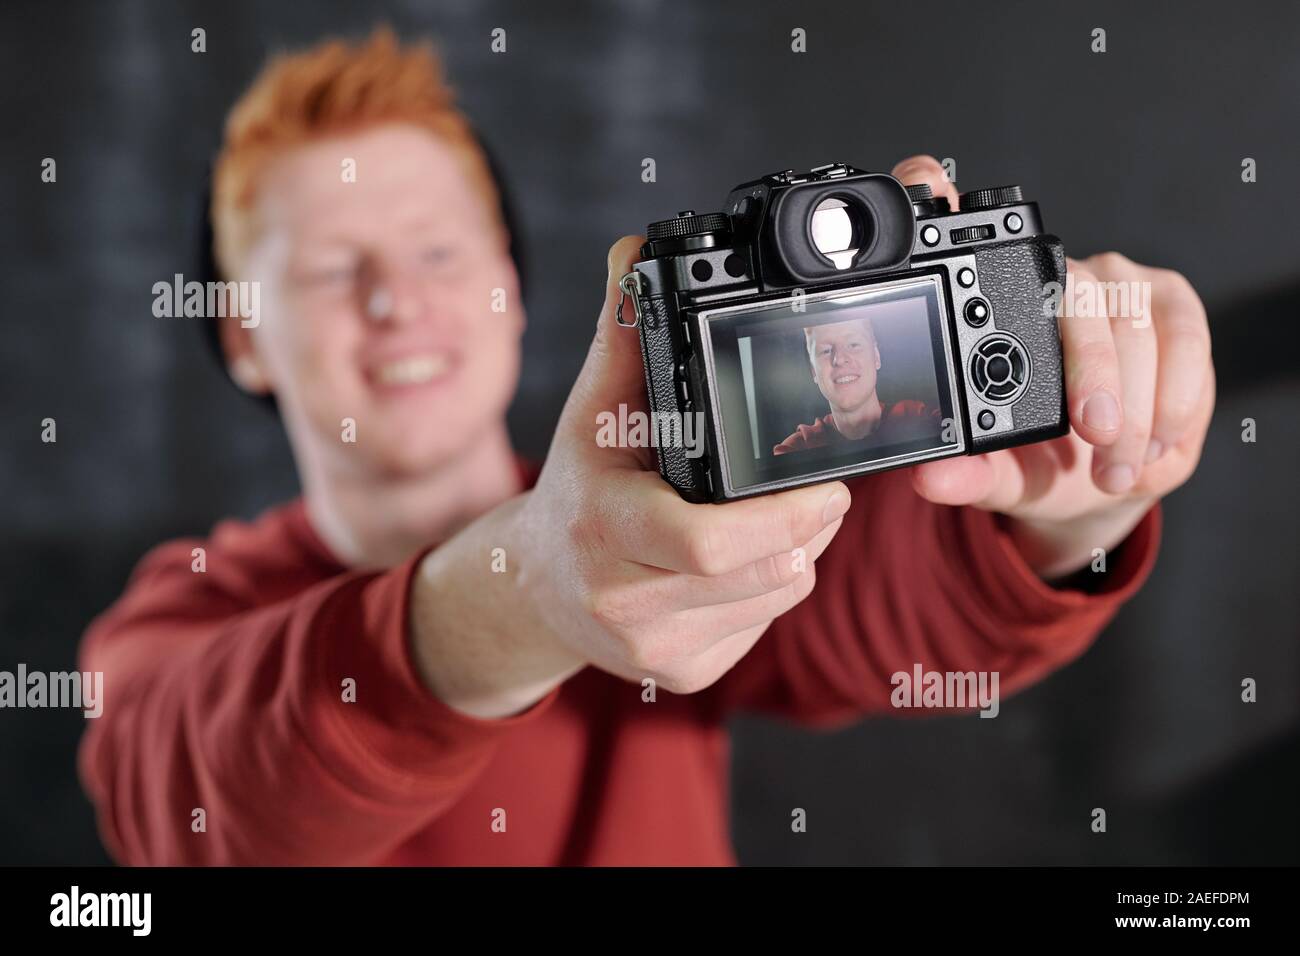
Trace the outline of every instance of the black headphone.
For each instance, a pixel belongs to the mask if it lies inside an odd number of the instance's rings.
[[[517,271],[521,298],[525,296],[527,285],[520,224],[509,188],[493,153],[479,134],[474,130],[474,136],[486,159],[489,173],[497,189],[501,216],[509,237],[508,251]],[[207,288],[207,283],[223,281],[216,259],[214,245],[214,232],[211,219],[212,169],[210,163],[201,197],[202,205],[198,212],[199,238],[196,261],[198,265],[195,278]],[[211,318],[198,322],[206,347],[229,381],[229,373],[221,343],[217,322]],[[273,410],[276,406],[274,396],[248,396]],[[238,390],[243,394],[248,395],[242,388]]]

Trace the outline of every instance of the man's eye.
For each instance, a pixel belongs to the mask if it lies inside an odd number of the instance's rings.
[[[307,270],[302,277],[308,285],[330,285],[341,284],[353,280],[356,274],[356,267],[351,265],[341,265]]]
[[[422,254],[423,261],[432,265],[439,265],[445,263],[454,257],[454,251],[451,247],[443,246],[427,247]]]

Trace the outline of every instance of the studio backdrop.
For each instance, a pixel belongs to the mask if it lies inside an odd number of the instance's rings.
[[[1002,705],[999,717],[880,718],[827,735],[749,717],[734,722],[733,834],[742,863],[1235,863],[1300,861],[1300,644],[1298,640],[1300,381],[1296,302],[1299,297],[1300,7],[1281,4],[1049,4],[730,2],[165,3],[6,3],[0,15],[0,99],[8,126],[1,155],[0,273],[7,309],[0,364],[0,668],[72,669],[82,629],[120,593],[133,563],[157,541],[206,531],[223,516],[247,517],[298,492],[286,441],[275,415],[234,391],[208,355],[193,321],[153,317],[153,283],[196,268],[203,187],[225,112],[270,52],[391,23],[404,38],[434,37],[465,107],[491,147],[518,208],[528,311],[523,380],[509,420],[519,450],[540,459],[592,335],[611,241],[684,209],[716,210],[731,186],[770,171],[841,161],[886,172],[900,157],[927,152],[945,161],[960,189],[1019,182],[1074,257],[1110,249],[1187,274],[1209,307],[1219,379],[1218,408],[1198,473],[1166,502],[1163,550],[1151,581],[1082,659]],[[73,764],[83,719],[75,712],[0,712],[0,863],[107,862]],[[1108,808],[1108,833],[1091,832],[1092,808]],[[42,420],[57,420],[58,443],[41,442]],[[807,833],[791,832],[791,809],[806,810]],[[57,159],[57,181],[42,181],[44,159]],[[1257,700],[1242,701],[1243,680],[1256,681]],[[506,52],[492,52],[495,29],[505,30]]]

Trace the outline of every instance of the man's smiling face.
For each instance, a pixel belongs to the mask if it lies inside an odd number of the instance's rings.
[[[816,326],[806,330],[814,377],[822,394],[834,411],[851,412],[871,400],[876,390],[880,356],[870,324],[865,318]]]
[[[502,418],[517,384],[523,323],[516,277],[502,231],[489,204],[470,186],[453,151],[432,133],[408,125],[391,125],[302,145],[273,160],[261,184],[258,211],[262,236],[249,255],[249,273],[263,280],[265,320],[252,334],[253,352],[283,410],[295,444],[338,449],[343,418],[355,419],[357,434],[352,460],[374,474],[414,474],[444,463]],[[341,177],[342,159],[355,160],[355,182]],[[505,312],[493,311],[494,294],[505,303]]]

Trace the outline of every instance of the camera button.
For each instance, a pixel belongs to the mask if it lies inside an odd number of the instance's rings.
[[[957,271],[957,282],[964,288],[969,288],[973,286],[975,282],[975,275],[972,269],[968,267],[964,267]]]
[[[977,422],[980,428],[986,431],[994,427],[996,423],[996,417],[992,411],[985,409],[980,412],[977,418]]]
[[[966,305],[964,311],[964,317],[967,324],[976,328],[982,327],[989,321],[990,311],[988,304],[982,299],[973,297]]]
[[[1015,213],[1009,213],[1004,220],[1004,224],[1007,230],[1012,233],[1019,233],[1022,229],[1024,224],[1021,216]]]
[[[938,244],[941,238],[941,233],[939,229],[933,225],[926,225],[921,232],[921,238],[923,243],[927,246],[934,246]]]

